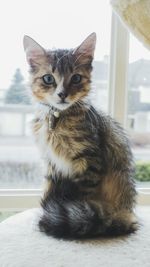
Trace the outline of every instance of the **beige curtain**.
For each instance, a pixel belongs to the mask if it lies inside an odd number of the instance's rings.
[[[148,48],[150,49],[150,0],[111,0],[111,3],[114,10],[132,33]]]

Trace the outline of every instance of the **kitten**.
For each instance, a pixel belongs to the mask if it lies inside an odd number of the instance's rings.
[[[96,111],[93,106],[91,106],[86,97],[91,89],[91,78],[92,64],[97,34],[93,33],[85,39],[81,45],[74,49],[68,50],[57,50],[47,51],[32,39],[26,35],[24,38],[24,47],[30,67],[31,85],[33,97],[38,104],[35,118],[33,122],[33,131],[45,162],[46,168],[47,187],[44,196],[42,200],[43,214],[39,222],[40,229],[49,235],[59,238],[73,239],[107,235],[112,236],[122,235],[132,233],[137,230],[137,221],[133,211],[135,203],[136,193],[134,182],[133,180],[134,168],[129,142],[123,130],[120,125],[108,116]]]

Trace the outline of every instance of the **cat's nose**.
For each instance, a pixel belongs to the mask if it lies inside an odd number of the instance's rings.
[[[57,94],[59,95],[58,96],[63,100],[69,95],[65,92],[61,92]]]

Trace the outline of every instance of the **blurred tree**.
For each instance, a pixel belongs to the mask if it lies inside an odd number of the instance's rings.
[[[21,75],[21,70],[18,68],[17,68],[13,78],[12,83],[8,89],[5,96],[5,103],[10,104],[30,104],[30,99],[28,95],[27,94],[27,89],[24,83],[24,79],[22,73]]]

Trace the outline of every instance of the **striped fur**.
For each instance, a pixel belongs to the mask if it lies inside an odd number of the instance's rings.
[[[43,214],[40,220],[39,225],[40,229],[49,235],[60,238],[74,239],[108,235],[114,236],[127,234],[135,232],[139,226],[133,211],[136,197],[136,192],[133,178],[134,172],[134,165],[129,142],[124,131],[118,123],[108,116],[96,110],[91,106],[86,97],[90,90],[92,64],[93,54],[95,43],[95,35],[90,35],[76,50],[59,50],[47,52],[36,43],[30,39],[25,42],[25,48],[27,52],[27,57],[31,67],[31,85],[33,96],[38,103],[35,118],[33,122],[33,131],[43,159],[46,167],[45,173],[47,180],[47,185],[44,196],[41,203],[43,210]],[[48,73],[52,74],[55,79],[55,84],[48,86],[43,84],[42,76]],[[81,82],[75,86],[75,84],[71,84],[71,76],[78,72],[82,77]],[[55,121],[54,128],[49,128],[49,123],[54,117],[54,110],[59,112],[59,118]],[[65,92],[66,102],[59,102],[58,92]]]

